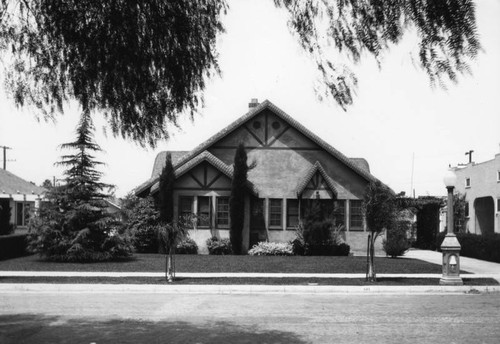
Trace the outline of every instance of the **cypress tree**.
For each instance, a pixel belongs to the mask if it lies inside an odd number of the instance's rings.
[[[159,202],[160,220],[165,223],[172,223],[174,215],[173,200],[173,190],[175,177],[174,168],[172,162],[171,155],[168,151],[166,157],[165,165],[160,176]]]
[[[247,175],[249,168],[247,164],[247,156],[244,145],[245,144],[241,143],[237,147],[234,159],[234,166],[232,183],[230,201],[230,240],[235,254],[242,254],[242,237],[244,222],[244,212],[247,177]]]

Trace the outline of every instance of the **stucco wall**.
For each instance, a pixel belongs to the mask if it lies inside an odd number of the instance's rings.
[[[455,169],[457,177],[456,191],[466,195],[466,200],[469,205],[469,217],[467,223],[467,230],[472,233],[481,234],[481,226],[480,211],[477,211],[483,206],[485,201],[493,203],[493,213],[491,218],[491,222],[495,233],[500,233],[500,214],[497,208],[497,200],[500,199],[500,182],[498,179],[498,173],[500,170],[500,153],[492,160],[477,164],[473,163],[468,164],[465,168]],[[470,177],[470,187],[466,187],[466,179]],[[483,232],[485,229],[483,224],[483,226]]]

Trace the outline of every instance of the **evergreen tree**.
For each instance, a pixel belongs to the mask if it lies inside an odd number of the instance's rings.
[[[127,236],[120,232],[118,223],[107,211],[106,195],[102,190],[111,185],[100,182],[102,173],[95,168],[103,163],[97,162],[91,152],[101,151],[100,147],[93,140],[93,127],[91,118],[88,112],[84,112],[81,118],[76,131],[77,136],[74,142],[62,144],[60,148],[77,150],[74,154],[64,155],[58,164],[67,168],[64,173],[66,182],[60,186],[50,188],[47,194],[49,202],[41,207],[39,218],[32,225],[32,235],[30,236],[31,248],[45,257],[53,260],[76,261],[95,261],[126,257],[131,254],[131,247]]]
[[[173,191],[175,176],[174,168],[172,162],[171,155],[168,151],[166,158],[165,165],[160,176],[159,200],[159,204],[160,220],[166,223],[172,223],[174,216],[174,210],[173,203],[174,199],[173,195]]]
[[[247,156],[244,145],[245,144],[241,143],[237,147],[234,159],[232,184],[231,188],[230,205],[229,209],[230,213],[230,239],[234,254],[242,254],[242,246],[245,209],[245,201],[247,177],[249,167],[247,164]]]

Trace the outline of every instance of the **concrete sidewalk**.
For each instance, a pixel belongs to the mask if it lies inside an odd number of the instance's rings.
[[[500,264],[467,257],[460,256],[460,269],[474,274],[479,274],[500,275]],[[410,249],[402,258],[408,258],[417,259],[439,265],[443,264],[442,263],[442,253],[435,251],[414,249]]]

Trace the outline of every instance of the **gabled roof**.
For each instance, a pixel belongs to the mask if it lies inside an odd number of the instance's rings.
[[[205,161],[209,163],[218,170],[232,180],[233,174],[233,170],[232,166],[227,165],[208,151],[204,151],[192,159],[188,162],[179,167],[174,166],[175,178],[178,178],[195,167],[199,164]],[[159,188],[159,175],[152,178],[147,182],[138,187],[134,193],[139,194],[150,188],[151,193],[156,192]],[[258,192],[255,187],[252,183],[248,182],[248,186],[250,190],[255,194],[259,193]]]
[[[319,161],[316,162],[309,170],[303,178],[299,182],[297,186],[297,194],[298,196],[302,194],[309,183],[315,174],[319,172],[327,184],[330,189],[335,195],[337,198],[338,194],[337,189],[333,180],[329,177]]]
[[[244,123],[257,115],[266,109],[270,110],[291,126],[303,134],[319,146],[324,149],[336,158],[368,181],[374,181],[378,180],[370,173],[366,159],[363,164],[359,159],[350,159],[337,150],[320,138],[268,100],[266,100],[252,109],[247,113],[207,140],[196,147],[191,151],[180,158],[178,162],[179,166],[183,165],[202,152],[206,150],[212,145],[232,132]]]
[[[161,173],[165,164],[167,152],[171,154],[172,163],[174,167],[176,166],[182,157],[188,153],[190,152],[188,151],[165,151],[158,153],[158,154],[155,159],[152,172],[151,177],[152,178],[158,177]]]
[[[38,195],[43,194],[46,190],[43,188],[35,185],[21,178],[6,170],[0,169],[0,194],[23,194],[27,195],[34,194]]]

